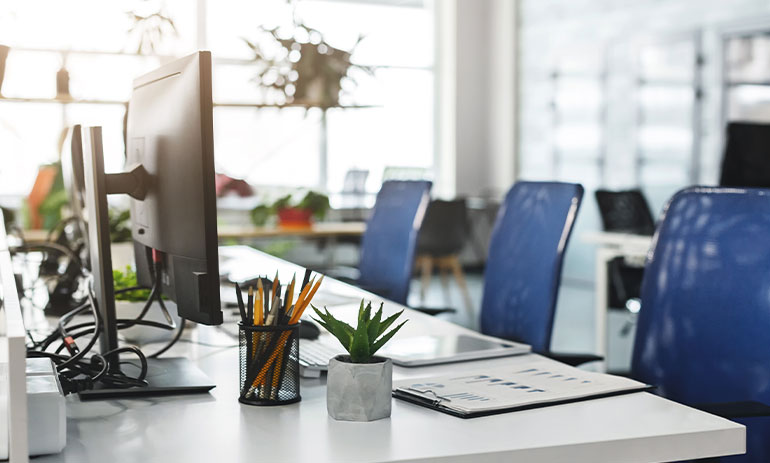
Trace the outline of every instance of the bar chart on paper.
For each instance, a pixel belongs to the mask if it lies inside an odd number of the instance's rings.
[[[434,408],[458,416],[471,417],[561,403],[648,389],[648,385],[626,378],[599,373],[587,372],[568,366],[539,361],[517,366],[467,372],[455,375],[399,381],[394,383],[394,395],[399,398]]]

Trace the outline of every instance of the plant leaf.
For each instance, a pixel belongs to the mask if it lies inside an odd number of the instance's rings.
[[[371,350],[370,355],[374,355],[382,346],[392,338],[408,320],[406,320],[389,332],[383,336],[373,344]]]
[[[320,324],[330,333],[337,338],[344,348],[349,352],[351,348],[354,330],[351,326],[334,318],[328,311],[322,312],[316,307],[311,305],[311,306],[321,320],[313,319]]]
[[[383,305],[382,302],[379,309],[376,313],[374,317],[371,321],[368,326],[368,337],[370,342],[374,342],[377,337],[381,334],[379,330],[380,325],[382,316]]]
[[[352,363],[366,363],[371,359],[370,347],[366,325],[365,323],[361,323],[361,317],[359,317],[359,323],[355,331],[349,351]]]
[[[395,321],[403,312],[403,310],[387,318],[380,324],[378,336],[385,332]]]
[[[363,312],[363,321],[366,326],[368,326],[368,324],[371,319],[371,311],[372,309],[371,302],[369,302]],[[359,320],[359,323],[361,323],[361,320]]]

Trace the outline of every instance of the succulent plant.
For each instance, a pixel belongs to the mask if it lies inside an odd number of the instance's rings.
[[[325,308],[323,313],[313,305],[313,309],[321,320],[313,319],[338,339],[343,346],[348,351],[351,363],[372,363],[374,354],[395,335],[398,330],[409,320],[406,320],[387,333],[385,332],[403,312],[403,310],[383,320],[383,303],[372,318],[372,308],[371,301],[365,307],[362,299],[358,315],[357,327],[353,328],[348,324],[337,319]]]

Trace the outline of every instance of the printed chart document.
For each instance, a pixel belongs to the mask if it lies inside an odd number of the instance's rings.
[[[467,418],[571,402],[593,398],[605,397],[650,389],[648,385],[626,378],[605,374],[583,371],[576,368],[547,361],[534,361],[527,363],[482,370],[466,371],[451,375],[404,380],[394,382],[394,397],[457,416]]]

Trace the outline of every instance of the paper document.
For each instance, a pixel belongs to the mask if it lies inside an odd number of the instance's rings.
[[[450,375],[404,380],[394,382],[394,393],[396,397],[414,401],[429,406],[453,411],[457,414],[484,414],[489,412],[529,408],[538,404],[561,403],[592,397],[647,389],[648,385],[626,378],[598,373],[588,372],[549,361],[535,361],[527,363],[520,363],[507,367],[462,372]]]

